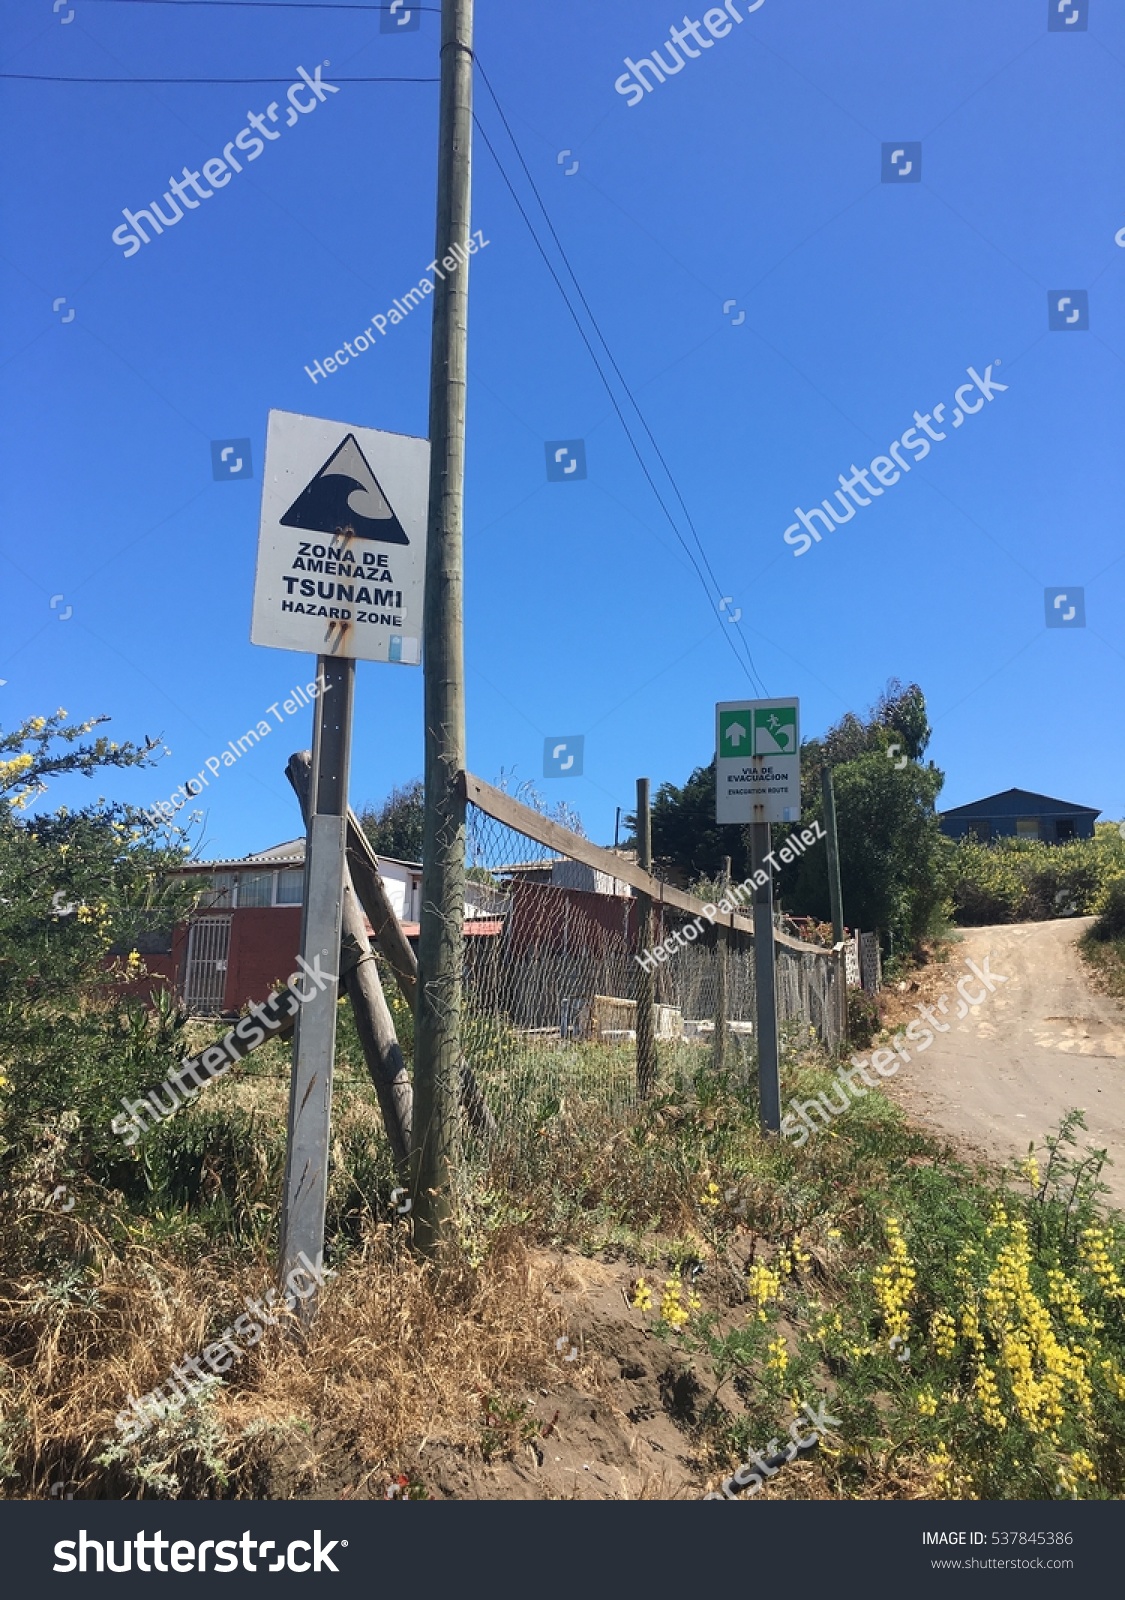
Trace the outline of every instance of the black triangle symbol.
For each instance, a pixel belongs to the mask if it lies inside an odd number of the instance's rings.
[[[345,534],[392,544],[406,545],[410,542],[353,434],[349,433],[297,498],[280,521],[283,526],[326,534]]]

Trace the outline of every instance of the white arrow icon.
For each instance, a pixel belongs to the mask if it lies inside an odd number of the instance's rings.
[[[1064,296],[1059,298],[1057,305],[1057,310],[1061,313],[1073,303],[1070,296]],[[1075,323],[1080,319],[1080,310],[1076,307],[1072,314],[1066,317],[1065,320],[1068,325]]]
[[[409,25],[412,13],[408,8],[398,19],[398,26]],[[393,16],[404,4],[404,0],[392,0],[390,7],[390,14]]]
[[[1068,622],[1074,618],[1076,614],[1076,607],[1071,603],[1066,611],[1061,614],[1060,620],[1064,622]],[[1064,594],[1060,594],[1054,598],[1054,605],[1055,609],[1060,609],[1064,603],[1068,600],[1068,596]]]
[[[726,736],[727,740],[736,750],[742,741],[746,736],[746,728],[741,724],[736,722],[729,725],[726,730]]]
[[[555,459],[556,463],[560,463],[569,452],[564,446],[555,451]],[[570,465],[564,468],[564,474],[568,475],[576,471],[578,462],[576,457],[571,460]]]
[[[905,150],[900,148],[892,152],[891,161],[892,165],[897,167],[900,161],[905,155]],[[900,171],[900,176],[907,176],[912,170],[912,162],[908,160]]]
[[[574,765],[574,755],[572,752],[567,758],[565,762],[561,763],[559,771],[564,772]],[[552,754],[552,759],[558,761],[561,753],[567,748],[565,743],[559,743],[554,748]]]

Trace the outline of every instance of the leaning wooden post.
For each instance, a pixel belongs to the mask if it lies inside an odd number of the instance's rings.
[[[657,1060],[655,1014],[655,977],[651,965],[638,963],[636,991],[636,1064],[638,1097],[645,1100],[654,1092],[657,1076]],[[647,778],[637,779],[636,831],[638,851],[638,864],[646,873],[652,870],[650,786]],[[647,893],[638,892],[637,936],[638,956],[643,957],[651,951],[653,938],[653,914],[652,899]]]
[[[412,1090],[391,1014],[387,1005],[351,876],[345,863],[341,932],[344,981],[368,1069],[378,1097],[388,1138],[400,1178],[407,1177],[412,1123]],[[286,770],[308,824],[309,768],[299,756],[292,757]]]
[[[716,1071],[724,1071],[727,1061],[729,1006],[729,932],[722,922],[717,921],[715,925],[715,984],[714,1051],[713,1060]],[[731,858],[727,855],[724,859],[720,882],[720,900],[727,898],[730,885]]]

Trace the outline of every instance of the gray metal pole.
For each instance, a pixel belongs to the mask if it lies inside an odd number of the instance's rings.
[[[844,923],[838,840],[837,822],[832,771],[830,766],[826,764],[821,766],[821,779],[825,829],[827,837],[827,855],[831,912],[833,928],[833,943],[838,944],[844,939]]]
[[[655,1020],[655,975],[651,969],[638,966],[636,982],[636,1065],[638,1098],[645,1099],[652,1094],[656,1085],[658,1067]],[[636,827],[638,865],[649,873],[652,868],[650,783],[646,777],[637,780]],[[651,896],[637,892],[637,937],[638,955],[652,949],[653,938],[653,910]]]
[[[729,1018],[729,970],[728,931],[722,924],[717,922],[714,929],[715,951],[715,1002],[713,1059],[716,1072],[726,1068]],[[730,885],[731,857],[725,856],[720,877],[721,898],[725,897]]]
[[[285,1179],[279,1256],[282,1282],[304,1261],[315,1266],[321,1264],[323,1249],[345,869],[346,815],[355,667],[354,660],[318,657],[318,674],[322,687],[315,714],[312,788],[307,835],[300,964],[302,972],[295,986],[302,1002],[297,1018],[291,1077]],[[315,1308],[316,1293],[309,1293],[299,1302],[306,1315]]]
[[[761,1125],[765,1131],[779,1132],[781,1115],[773,915],[772,873],[767,858],[770,853],[770,824],[754,822],[750,825],[752,868],[755,877],[764,872],[766,881],[754,891],[753,908],[757,1043]]]
[[[463,648],[463,501],[467,351],[468,262],[439,276],[434,293],[430,402],[431,462],[424,628],[425,801],[415,1049],[413,1151],[414,1242],[421,1254],[432,1258],[453,1239],[452,1208],[458,1157],[464,897],[465,805],[461,779],[466,766]],[[436,256],[439,261],[470,243],[473,0],[443,0],[442,14]]]

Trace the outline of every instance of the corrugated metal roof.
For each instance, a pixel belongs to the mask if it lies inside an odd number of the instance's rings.
[[[204,861],[186,862],[182,870],[196,872],[303,865],[305,856],[305,838],[298,838],[240,858],[221,858]],[[402,860],[379,854],[379,861],[399,865],[420,873],[422,869],[422,863]]]
[[[943,818],[996,817],[1046,815],[1100,815],[1099,809],[1074,804],[1017,788],[1010,789],[939,813]]]

